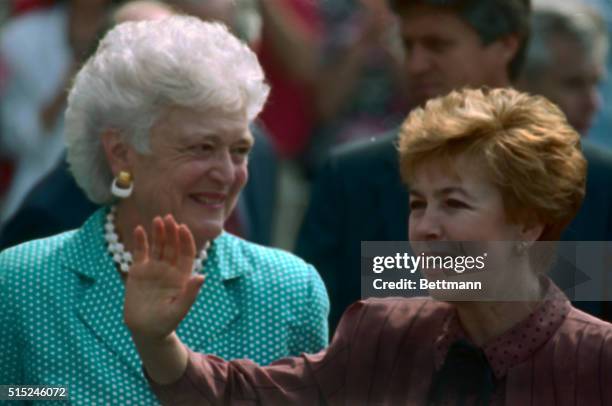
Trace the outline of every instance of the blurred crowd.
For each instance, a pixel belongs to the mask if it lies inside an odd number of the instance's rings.
[[[334,284],[326,277],[324,258],[336,252],[311,250],[311,245],[343,236],[321,230],[309,235],[306,214],[313,186],[327,175],[322,171],[332,151],[343,150],[395,131],[412,107],[422,103],[419,93],[428,89],[410,87],[406,80],[426,69],[415,64],[405,67],[406,45],[402,43],[398,21],[385,0],[207,0],[131,1],[139,6],[137,12],[154,12],[160,8],[193,15],[206,20],[220,20],[256,51],[272,90],[267,105],[252,129],[256,142],[249,162],[250,180],[225,228],[249,240],[296,251],[319,269],[329,289]],[[138,15],[128,7],[115,12],[128,1],[108,0],[13,0],[0,2],[0,240],[2,248],[79,226],[97,208],[85,198],[70,176],[65,160],[63,121],[67,90],[75,73],[96,48],[99,39],[113,25],[124,21],[156,17]],[[605,79],[612,63],[608,47],[612,24],[612,6],[607,0],[561,1],[534,0],[533,30],[525,65],[514,85],[521,90],[544,95],[560,106],[573,126],[602,154],[612,145],[612,85]],[[600,199],[605,211],[599,214],[602,223],[609,222],[612,201]],[[610,228],[599,235],[583,234],[575,238],[612,240]],[[335,301],[333,288],[330,292],[332,305]],[[444,44],[431,44],[443,51]],[[410,57],[419,58],[413,49]]]

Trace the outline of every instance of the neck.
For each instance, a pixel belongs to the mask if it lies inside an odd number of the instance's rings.
[[[133,233],[136,227],[140,225],[144,227],[150,243],[151,230],[151,221],[143,221],[140,217],[138,212],[136,212],[122,202],[121,202],[116,205],[115,221],[115,230],[118,235],[119,239],[127,251],[134,252],[134,240]]]
[[[539,281],[535,275],[525,280],[522,287],[517,289],[523,294],[515,300],[507,302],[455,302],[454,304],[460,321],[464,329],[474,344],[481,346],[493,339],[499,336],[529,316],[539,304],[542,298]]]

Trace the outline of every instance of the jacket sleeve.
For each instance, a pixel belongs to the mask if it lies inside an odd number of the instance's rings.
[[[150,380],[145,372],[152,389],[163,405],[190,405],[194,404],[215,405],[237,404],[242,405],[300,405],[343,404],[348,391],[345,387],[348,363],[351,359],[351,338],[360,335],[356,333],[362,314],[363,302],[352,305],[345,314],[329,348],[313,355],[305,354],[299,357],[285,358],[263,368],[248,360],[237,360],[228,362],[214,356],[189,352],[188,368],[179,380],[169,385],[159,385]]]
[[[327,346],[329,342],[328,315],[329,317],[329,299],[324,285],[318,273],[312,266],[308,266],[307,271],[308,294],[298,312],[298,323],[296,328],[291,332],[290,343],[290,355],[299,355],[304,352],[309,353],[314,353],[318,352]]]

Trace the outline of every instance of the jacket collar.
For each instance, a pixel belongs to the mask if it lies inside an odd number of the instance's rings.
[[[571,308],[570,302],[557,286],[549,278],[543,277],[542,284],[545,294],[539,305],[523,320],[506,331],[483,345],[482,349],[497,379],[501,379],[506,376],[509,370],[530,358],[547,342],[553,337],[564,321]],[[437,370],[441,368],[451,345],[460,340],[470,341],[458,318],[456,310],[452,310],[445,321],[440,334],[434,342],[434,360]]]

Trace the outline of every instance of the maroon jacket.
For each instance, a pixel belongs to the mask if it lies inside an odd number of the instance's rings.
[[[464,335],[452,306],[429,299],[405,299],[391,298],[369,300],[355,303],[345,313],[330,347],[319,354],[283,359],[267,367],[261,367],[247,360],[227,362],[219,358],[190,352],[189,364],[184,375],[174,384],[162,386],[151,383],[152,388],[162,403],[168,405],[225,404],[238,405],[421,405],[426,404],[433,377],[443,362],[451,342]],[[612,405],[612,325],[577,310],[565,298],[553,300],[550,295],[528,318],[482,348],[494,374],[495,388],[490,404],[520,405]],[[553,285],[552,293],[559,293]]]

